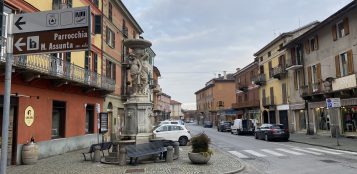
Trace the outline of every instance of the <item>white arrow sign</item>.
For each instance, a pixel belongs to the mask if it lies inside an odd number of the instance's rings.
[[[15,46],[18,50],[19,51],[23,51],[21,47],[21,46],[25,46],[27,44],[20,41],[24,40],[22,39],[24,38],[20,38],[16,41]]]

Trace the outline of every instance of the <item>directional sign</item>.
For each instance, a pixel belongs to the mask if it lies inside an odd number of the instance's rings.
[[[85,27],[89,25],[89,17],[90,13],[89,12],[88,7],[80,7],[78,8],[70,8],[58,10],[46,11],[39,12],[33,13],[28,13],[18,14],[14,16],[14,23],[13,32],[14,34],[19,33],[54,30],[81,27]]]
[[[14,35],[13,38],[13,55],[19,55],[41,53],[65,52],[75,50],[85,50],[89,48],[91,39],[90,35],[89,24],[90,15],[89,7],[82,7],[78,8],[70,8],[66,9],[33,13],[27,13],[16,15],[14,16],[13,31]]]
[[[327,98],[326,100],[326,104],[327,108],[330,108],[341,107],[341,105],[340,98]]]

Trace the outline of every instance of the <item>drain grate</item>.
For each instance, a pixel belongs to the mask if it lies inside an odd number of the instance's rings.
[[[124,172],[127,173],[141,173],[146,171],[143,169],[128,169]]]
[[[330,160],[319,160],[326,163],[338,163],[338,161]]]

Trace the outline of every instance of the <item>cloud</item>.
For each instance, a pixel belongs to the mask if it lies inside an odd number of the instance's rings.
[[[276,0],[272,1],[258,0],[243,1],[239,0],[168,0],[122,0],[145,32],[143,36],[154,43],[152,47],[156,54],[155,64],[160,70],[162,77],[159,82],[164,91],[174,99],[184,104],[195,103],[195,97],[194,92],[204,87],[205,83],[222,71],[234,72],[236,68],[242,68],[253,61],[253,54],[264,46],[281,33],[293,30],[299,27],[316,20],[322,20],[335,12],[352,0],[345,0]]]

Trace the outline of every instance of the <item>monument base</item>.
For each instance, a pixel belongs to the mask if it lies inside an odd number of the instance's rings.
[[[152,140],[152,133],[138,133],[136,136],[136,144],[139,144],[148,143],[151,138]]]

